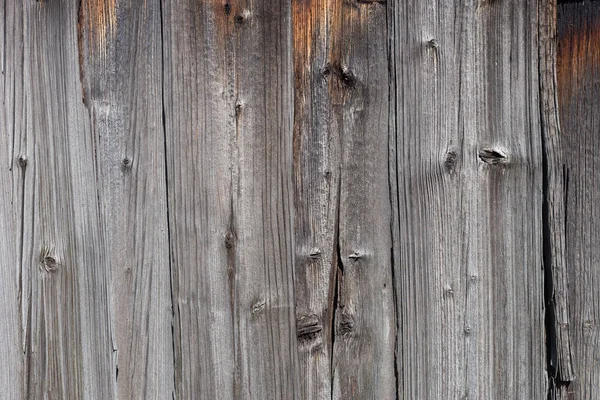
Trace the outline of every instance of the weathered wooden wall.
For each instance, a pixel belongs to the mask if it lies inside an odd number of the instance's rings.
[[[599,272],[600,249],[595,219],[599,212],[598,166],[600,53],[600,1],[556,5],[554,0],[172,0],[0,0],[0,100],[0,347],[0,399],[42,398],[405,399],[592,399],[600,397]]]

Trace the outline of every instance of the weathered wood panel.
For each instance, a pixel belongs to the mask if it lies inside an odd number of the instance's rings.
[[[2,138],[3,148],[2,192],[3,223],[0,239],[8,261],[2,268],[3,306],[8,321],[3,322],[3,365],[2,384],[3,398],[111,398],[114,390],[109,293],[98,203],[98,176],[94,159],[95,140],[93,136],[88,112],[82,101],[78,57],[78,8],[75,2],[18,2],[6,1],[2,4],[3,22],[3,87]],[[13,348],[18,339],[17,355]],[[10,368],[11,372],[4,373],[4,368]]]
[[[391,3],[389,9],[393,19],[393,50],[392,59],[395,87],[395,129],[392,133],[392,152],[396,175],[392,192],[396,195],[397,213],[394,220],[394,258],[398,297],[398,389],[400,398],[541,398],[546,395],[541,220],[542,191],[541,140],[538,91],[537,2],[507,1],[408,1]]]
[[[113,362],[112,380],[116,382],[115,396],[119,398],[171,398],[174,384],[170,279],[166,197],[166,187],[162,97],[162,54],[160,1],[102,1],[86,0],[81,2],[78,22],[79,32],[80,72],[83,85],[83,99],[90,116],[98,175],[98,196],[104,234],[106,275],[109,280]]]
[[[24,70],[23,65],[24,49],[20,40],[23,36],[23,8],[6,1],[1,2],[0,15],[3,25],[0,35],[1,78],[0,83],[1,100],[0,117],[0,235],[0,311],[3,321],[0,325],[0,343],[4,361],[0,363],[0,398],[13,399],[23,398],[27,390],[23,377],[27,369],[28,355],[24,352],[27,328],[29,293],[22,285],[28,283],[30,264],[24,260],[24,246],[31,247],[29,235],[25,244],[24,229],[30,230],[31,218],[26,219],[30,224],[25,227],[25,212],[32,213],[31,178],[27,178],[27,202],[25,192],[25,174],[31,153],[32,142],[26,140],[24,115],[25,109],[23,80]]]
[[[296,295],[299,350],[303,398],[391,398],[395,397],[394,350],[396,327],[391,258],[390,203],[388,181],[388,135],[389,85],[386,8],[384,4],[376,3],[325,1],[294,1],[295,127],[294,134],[296,237]]]
[[[600,397],[600,308],[598,293],[600,250],[598,246],[600,234],[595,218],[600,212],[600,195],[597,172],[600,168],[600,161],[597,150],[600,143],[600,122],[597,116],[600,104],[600,2],[583,2],[558,5],[558,48],[557,67],[558,107],[560,118],[560,142],[563,155],[563,164],[554,166],[563,176],[564,230],[557,230],[556,235],[563,236],[566,243],[566,263],[563,267],[563,284],[555,289],[554,296],[567,303],[568,316],[556,324],[570,334],[570,346],[566,349],[570,352],[573,374],[565,376],[560,368],[556,384],[567,394],[562,398],[577,399],[591,399]]]
[[[594,185],[596,164],[600,9],[597,2],[560,5],[557,53],[555,0],[520,1],[222,0],[108,0],[4,2],[0,1],[1,120],[0,125],[0,297],[2,362],[0,366],[0,398],[468,398],[596,398],[600,391],[597,279],[594,219],[598,197]]]
[[[200,2],[188,0],[163,2],[164,37],[166,141],[175,320],[176,392],[178,398],[192,398],[200,393],[207,398],[294,398],[299,395],[293,289],[292,152],[292,107],[291,8],[288,1]]]

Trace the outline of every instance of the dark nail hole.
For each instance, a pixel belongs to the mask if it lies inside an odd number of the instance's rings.
[[[230,15],[231,11],[232,8],[230,3],[228,1],[224,6],[224,8],[226,15]]]
[[[236,15],[235,18],[235,23],[239,25],[243,24],[245,19],[242,15]]]

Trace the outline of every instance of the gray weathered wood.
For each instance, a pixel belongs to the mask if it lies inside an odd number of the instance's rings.
[[[599,304],[595,218],[600,200],[596,186],[600,56],[600,2],[559,5],[558,30],[555,0],[390,0],[148,0],[0,1],[0,279],[0,399],[38,398],[407,399],[600,398]]]
[[[2,5],[4,28],[3,52],[2,175],[2,230],[0,241],[9,258],[3,268],[3,313],[11,324],[3,328],[3,365],[14,369],[2,375],[3,398],[111,398],[114,391],[109,304],[110,300],[98,203],[98,176],[94,160],[95,143],[87,110],[82,101],[78,57],[78,8],[74,2],[19,2],[5,1]]]
[[[171,293],[167,223],[166,186],[162,99],[162,66],[161,9],[159,0],[150,0],[142,2],[122,0],[101,2],[86,0],[80,4],[78,25],[79,29],[80,73],[83,84],[83,100],[88,109],[95,143],[95,161],[99,180],[98,195],[102,218],[101,222],[110,292],[108,305],[111,315],[113,363],[112,380],[116,382],[116,398],[171,399],[174,387]]]
[[[295,75],[294,108],[294,149],[295,272],[295,286],[299,366],[302,398],[331,399],[332,383],[332,344],[334,337],[333,322],[338,272],[338,234],[340,173],[341,169],[340,148],[339,99],[337,109],[331,94],[334,90],[340,93],[340,60],[331,60],[335,31],[326,28],[340,15],[339,7],[332,7],[333,1],[297,1],[292,1],[293,9],[294,71]]]
[[[566,239],[565,233],[566,225],[566,191],[567,187],[562,140],[560,132],[557,98],[556,63],[557,51],[556,28],[556,5],[554,1],[539,0],[540,36],[539,56],[540,68],[540,107],[542,122],[544,169],[544,199],[543,210],[544,226],[543,230],[546,313],[548,372],[551,386],[572,381],[575,377],[572,360],[572,349],[569,319],[567,283],[568,279]],[[555,397],[560,398],[562,391],[558,390]]]
[[[585,2],[558,5],[558,44],[557,67],[558,107],[560,118],[560,149],[563,153],[563,165],[555,165],[556,174],[562,172],[565,229],[554,231],[555,236],[564,236],[567,259],[565,266],[557,272],[563,275],[563,285],[555,288],[554,297],[565,298],[569,312],[566,319],[557,321],[558,326],[569,332],[571,341],[569,348],[573,372],[571,376],[563,376],[560,368],[557,384],[567,396],[557,398],[582,399],[600,398],[600,309],[598,285],[600,278],[600,249],[598,245],[600,230],[595,218],[600,212],[600,192],[598,188],[598,173],[600,166],[598,155],[600,124],[598,117],[600,93],[598,82],[600,75],[600,2]]]
[[[165,1],[163,5],[165,76],[166,141],[175,320],[176,392],[178,398],[192,398],[200,393],[207,398],[294,398],[298,396],[295,319],[293,298],[292,143],[292,109],[291,8],[288,1],[201,2],[187,1]]]
[[[391,258],[390,204],[388,180],[388,136],[389,84],[386,9],[385,4],[329,1],[294,1],[295,109],[294,151],[296,188],[296,297],[300,363],[303,398],[391,398],[395,396],[394,351],[396,327]]]
[[[395,80],[395,131],[392,135],[396,178],[392,192],[396,195],[397,213],[394,219],[394,256],[398,298],[398,389],[400,398],[542,398],[546,395],[541,228],[542,173],[537,70],[537,2],[507,1],[461,1],[393,1],[388,7],[393,19],[393,69]]]

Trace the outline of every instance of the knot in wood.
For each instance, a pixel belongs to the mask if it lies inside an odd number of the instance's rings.
[[[20,167],[24,169],[26,168],[28,164],[28,160],[26,155],[20,155],[18,158],[18,163]]]
[[[125,157],[122,161],[122,166],[124,170],[126,170],[130,169],[132,165],[132,161],[129,157]]]
[[[340,76],[340,78],[343,84],[348,87],[353,87],[355,86],[357,81],[356,76],[353,74],[354,73],[346,68],[342,68]]]
[[[316,315],[312,314],[313,315],[309,315],[301,316],[297,321],[297,338],[300,343],[305,343],[313,341],[319,336],[323,329],[319,319]]]
[[[354,318],[350,315],[346,313],[342,313],[338,326],[338,333],[341,335],[347,335],[355,331],[355,325]]]
[[[53,257],[48,255],[42,260],[42,264],[45,271],[51,273],[55,273],[58,269],[58,264],[57,260]]]
[[[320,249],[315,247],[311,251],[310,249],[309,256],[312,258],[320,258],[321,256],[321,251]]]
[[[235,243],[235,234],[230,230],[226,232],[225,237],[225,245],[227,249],[230,249],[234,247]]]
[[[449,150],[446,154],[444,162],[444,167],[447,172],[453,172],[456,168],[458,161],[458,156],[457,152],[453,150]]]
[[[489,165],[500,165],[507,164],[509,161],[508,155],[501,149],[484,148],[479,151],[479,157],[481,161]]]

